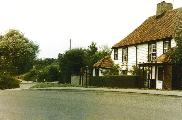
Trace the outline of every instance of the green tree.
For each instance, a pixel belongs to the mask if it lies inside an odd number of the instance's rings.
[[[175,49],[170,51],[169,54],[171,58],[171,62],[174,64],[182,64],[182,11],[181,8],[178,12],[178,13],[177,17],[176,22],[177,20],[174,34],[174,38],[176,42],[176,46],[177,45]]]
[[[36,57],[37,52],[38,54],[38,45],[27,39],[22,33],[17,30],[9,30],[6,34],[0,37],[0,56],[1,54],[0,61],[0,70],[4,72],[8,72],[12,74],[19,74],[27,71],[32,68],[33,64],[33,61]]]
[[[93,65],[98,61],[108,55],[110,55],[110,49],[104,46],[104,47],[100,49],[102,50],[98,50],[98,48],[96,44],[97,43],[92,42],[90,46],[88,46],[88,49],[86,51],[86,63],[88,67],[89,71],[89,74],[92,75],[93,69]]]
[[[66,53],[64,54],[59,54],[58,58],[60,67],[60,70],[62,74],[63,78],[63,82],[68,82],[69,84],[70,80],[72,74],[76,74],[79,75],[80,73],[80,69],[86,65],[85,62],[86,64],[85,59],[85,51],[86,50],[82,49],[76,48],[78,49],[74,49],[66,51]]]
[[[34,81],[37,80],[39,82],[43,82],[44,80],[47,81],[58,81],[60,79],[59,72],[59,65],[57,61],[57,59],[51,58],[46,58],[44,59],[38,59],[34,61],[34,65],[33,69],[32,69],[27,73],[23,75],[23,79],[28,80]]]

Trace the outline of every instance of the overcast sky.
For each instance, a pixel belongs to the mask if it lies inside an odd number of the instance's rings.
[[[0,10],[0,33],[4,33],[9,29],[17,29],[24,33],[26,37],[40,45],[40,52],[38,56],[43,58],[50,57],[57,57],[58,53],[63,53],[69,49],[69,39],[72,38],[72,48],[81,47],[85,48],[90,45],[92,41],[96,42],[100,46],[105,45],[110,47],[125,37],[137,27],[148,17],[156,13],[156,4],[163,0],[0,0],[1,5]],[[182,0],[166,0],[166,2],[172,2],[174,7],[175,8],[182,7]]]

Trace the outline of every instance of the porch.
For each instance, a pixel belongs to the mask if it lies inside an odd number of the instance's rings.
[[[168,63],[162,63],[152,62],[154,63],[150,62],[152,63],[142,63],[138,64],[140,70],[142,70],[141,75],[145,82],[144,81],[145,85],[144,86],[150,89],[160,89],[169,90],[174,89],[174,85],[175,87],[173,80],[173,75],[172,77],[173,71],[173,65]]]

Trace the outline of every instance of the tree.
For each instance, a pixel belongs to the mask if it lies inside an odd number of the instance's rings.
[[[64,54],[60,54],[58,55],[58,59],[60,67],[60,70],[62,74],[64,80],[62,81],[67,82],[68,82],[69,84],[72,73],[73,74],[79,75],[80,73],[80,69],[86,65],[85,62],[85,51],[86,50],[77,48],[75,49],[74,49],[66,51],[66,53]]]
[[[22,33],[17,30],[9,30],[6,34],[0,37],[1,38],[0,41],[0,70],[4,72],[7,72],[13,74],[18,74],[23,73],[27,71],[32,68],[33,64],[33,61],[36,57],[37,52],[38,54],[38,50],[39,46],[34,43],[26,38]]]
[[[170,53],[169,51],[169,54],[171,58],[171,62],[174,64],[182,64],[182,11],[181,8],[178,12],[176,26],[175,31],[174,38],[176,42],[176,46],[177,45],[175,49],[173,51],[172,49]]]
[[[98,46],[97,48],[96,43],[92,42],[90,46],[88,46],[88,49],[86,51],[86,63],[88,67],[89,71],[89,74],[92,75],[93,69],[93,65],[98,61],[108,55],[110,55],[110,49],[106,47],[104,47],[100,50],[98,50]]]
[[[181,86],[182,84],[182,66],[181,68],[182,64],[182,10],[181,8],[178,12],[176,26],[174,34],[174,38],[176,42],[176,47],[174,48],[168,53],[170,57],[171,61],[171,62],[173,65],[173,69],[174,77],[173,77],[177,83],[181,85],[178,86]]]

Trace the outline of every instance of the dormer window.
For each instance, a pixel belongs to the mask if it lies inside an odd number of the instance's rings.
[[[170,40],[166,40],[164,41],[163,42],[163,53],[166,53],[171,47],[171,41]]]
[[[149,45],[149,49],[148,56],[149,54],[148,58],[149,62],[153,62],[157,59],[156,58],[157,53],[156,55],[157,50],[156,47],[156,43],[152,43],[150,44]]]
[[[118,49],[114,49],[114,60],[118,60]]]

